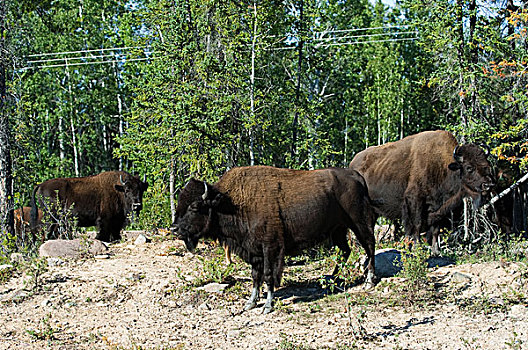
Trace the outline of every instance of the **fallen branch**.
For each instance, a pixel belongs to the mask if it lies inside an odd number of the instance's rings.
[[[518,187],[527,180],[528,180],[528,173],[527,173],[518,181],[500,193],[495,196],[487,203],[482,207],[483,210],[487,210],[489,206],[493,205],[493,204],[499,200]]]

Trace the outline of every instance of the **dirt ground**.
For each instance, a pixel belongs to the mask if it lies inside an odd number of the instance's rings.
[[[151,242],[139,245],[127,241],[110,246],[109,256],[76,260],[50,259],[47,271],[40,276],[36,285],[34,275],[17,274],[0,285],[0,349],[419,349],[528,349],[528,268],[523,264],[502,261],[442,267],[429,270],[431,280],[427,295],[406,290],[406,281],[399,278],[386,278],[373,289],[366,292],[360,284],[344,292],[330,293],[318,283],[320,277],[333,269],[328,260],[298,259],[289,261],[281,287],[277,292],[274,312],[263,316],[260,308],[241,313],[251,288],[250,267],[239,260],[229,268],[224,264],[220,248],[202,247],[197,255],[189,254],[178,240],[155,236]],[[214,275],[228,275],[225,285],[204,282]]]

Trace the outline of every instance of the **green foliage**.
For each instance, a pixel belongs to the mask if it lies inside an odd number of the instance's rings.
[[[167,184],[161,181],[161,179],[156,181],[153,183],[149,183],[149,186],[143,197],[143,208],[140,214],[129,228],[151,229],[162,228],[166,228],[171,226],[170,200],[167,189]]]
[[[42,258],[37,256],[38,257],[33,257],[23,261],[21,267],[21,269],[29,279],[25,280],[25,288],[31,291],[37,290],[40,286],[41,280],[42,275],[48,270],[48,264],[46,258]]]
[[[3,267],[0,271],[0,284],[3,284],[9,280],[13,275],[14,269],[13,267],[10,267],[6,266],[8,267]]]
[[[402,269],[397,276],[405,279],[404,285],[405,283],[404,289],[411,295],[415,294],[421,290],[426,289],[427,284],[429,281],[427,274],[427,259],[429,255],[429,250],[422,244],[415,244],[411,250],[407,249],[402,249],[401,260],[399,263]]]
[[[59,330],[52,326],[50,320],[52,316],[51,313],[40,319],[38,329],[27,329],[26,332],[36,340],[45,340],[47,341],[55,339],[55,335]]]
[[[199,267],[200,266],[199,274],[194,284],[197,285],[203,285],[212,282],[221,283],[226,281],[226,278],[233,274],[233,272],[237,270],[236,264],[232,263],[231,264],[227,264],[224,259],[223,250],[220,246],[209,255],[205,257],[197,256],[200,261]]]

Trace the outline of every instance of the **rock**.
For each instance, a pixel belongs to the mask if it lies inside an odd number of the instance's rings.
[[[151,241],[150,239],[143,234],[142,233],[138,235],[134,242],[134,245],[142,245],[147,243]]]
[[[228,284],[212,283],[211,283],[204,286],[197,288],[198,289],[203,290],[209,293],[217,293],[221,292],[229,286]]]
[[[0,272],[1,272],[12,269],[13,267],[13,265],[9,264],[4,264],[0,265]]]
[[[375,256],[375,270],[376,276],[382,278],[395,276],[399,272],[401,271],[401,254],[398,250],[389,248],[387,249],[377,250]],[[363,266],[366,267],[366,259],[364,259]]]
[[[383,278],[388,277],[392,277],[399,273],[402,269],[401,264],[401,252],[395,249],[391,248],[376,250],[375,261],[375,266],[376,276]],[[452,259],[445,257],[432,257],[427,260],[428,266],[429,268],[433,267],[450,265],[455,263]],[[363,261],[363,266],[366,267],[366,259],[364,256]]]
[[[47,260],[48,266],[51,267],[63,265],[65,262],[65,261],[59,258],[55,257],[49,257]]]
[[[20,263],[24,261],[25,260],[23,255],[20,253],[12,253],[10,256],[10,260],[11,262],[17,264],[15,263]]]
[[[211,309],[211,307],[205,302],[201,304],[198,308],[199,310],[204,311],[210,311]]]
[[[428,260],[427,258],[428,268],[438,267],[442,267],[450,265],[454,265],[455,261],[453,259],[446,257],[440,256],[436,256],[438,257],[430,257]]]
[[[528,255],[528,241],[522,241],[520,242],[514,243],[512,247],[510,249],[510,254],[517,257],[524,257]]]
[[[94,258],[97,259],[109,259],[110,257],[110,255],[108,254],[102,254],[98,255],[95,255]]]
[[[140,235],[145,235],[145,231],[141,230],[125,230],[123,231],[122,232],[122,236],[125,240],[130,241],[135,241],[139,236]]]
[[[454,271],[451,276],[450,281],[456,283],[467,283],[471,282],[471,276],[467,275],[457,271]]]
[[[50,240],[41,245],[39,252],[40,257],[64,257],[77,258],[87,255],[85,254],[94,255],[100,255],[106,253],[108,249],[101,241],[88,239],[76,239],[70,240],[59,239],[55,240]]]

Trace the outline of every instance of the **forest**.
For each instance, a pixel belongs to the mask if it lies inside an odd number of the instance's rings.
[[[144,199],[144,209],[133,227],[147,229],[171,226],[176,192],[192,177],[214,182],[229,168],[245,165],[267,165],[298,169],[316,169],[326,167],[346,167],[356,153],[369,146],[384,144],[424,130],[446,129],[452,132],[460,142],[486,144],[491,150],[490,161],[510,176],[511,184],[522,177],[528,168],[528,51],[527,38],[528,12],[525,1],[492,0],[398,0],[390,6],[379,0],[263,0],[259,1],[77,0],[5,0],[0,2],[0,169],[1,257],[15,249],[8,242],[13,209],[28,205],[34,185],[51,178],[87,176],[110,170],[123,170],[146,177],[149,186]]]

